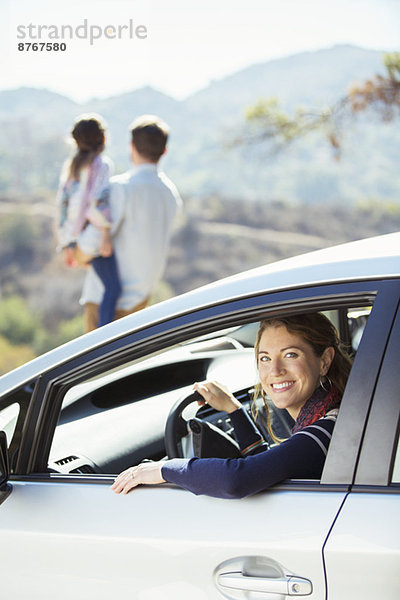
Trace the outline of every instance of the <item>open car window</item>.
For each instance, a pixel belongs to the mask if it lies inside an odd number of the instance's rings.
[[[164,429],[171,407],[181,398],[191,393],[194,382],[212,378],[227,385],[232,392],[241,394],[241,400],[250,411],[252,392],[258,379],[253,349],[259,324],[259,320],[249,323],[202,334],[133,361],[128,361],[70,388],[64,398],[49,457],[49,471],[62,473],[113,474],[145,459],[157,460],[167,456],[164,441]],[[362,307],[357,309],[333,310],[325,312],[339,330],[343,340],[354,355],[360,342],[370,308]],[[201,409],[198,416],[209,421],[230,435],[233,431],[226,415],[218,414],[209,408]],[[288,437],[293,423],[287,411],[273,411],[277,437]],[[187,456],[193,452],[189,440],[186,444]],[[258,424],[264,435],[268,435],[260,420]],[[199,408],[192,406],[190,410],[196,412]]]

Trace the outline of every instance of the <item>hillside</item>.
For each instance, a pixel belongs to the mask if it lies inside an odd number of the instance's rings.
[[[400,230],[400,207],[372,205],[353,207],[294,205],[277,202],[268,204],[261,201],[251,202],[213,197],[201,199],[193,197],[185,201],[184,209],[174,234],[163,285],[155,299],[185,292],[212,281],[283,258],[352,240]],[[41,314],[48,326],[55,327],[64,319],[69,319],[80,313],[79,299],[84,273],[81,269],[67,269],[55,251],[54,206],[36,199],[30,203],[0,199],[0,297],[19,295],[27,299],[32,309]]]
[[[335,102],[355,79],[364,79],[375,73],[382,72],[381,52],[362,49],[347,44],[312,52],[306,52],[253,65],[218,81],[214,81],[211,85],[188,98],[185,105],[198,114],[211,106],[218,107],[217,115],[225,109],[226,116],[239,115],[259,97],[277,96],[285,107],[292,108],[297,105],[324,105]]]
[[[152,298],[155,302],[226,276],[276,260],[355,239],[400,230],[400,206],[373,204],[358,207],[330,205],[291,204],[287,203],[225,199],[212,196],[208,198],[193,197],[185,200],[185,208],[172,239],[165,276]],[[85,270],[66,268],[55,250],[54,221],[55,215],[54,204],[39,197],[31,197],[29,202],[16,198],[0,199],[0,374],[70,339],[83,333],[82,314],[79,300]]]
[[[160,114],[172,127],[169,151],[164,160],[164,167],[185,195],[207,196],[213,194],[250,200],[274,201],[278,200],[306,203],[336,202],[352,204],[367,199],[399,202],[400,180],[397,157],[400,151],[400,130],[392,124],[374,123],[372,118],[352,124],[344,136],[342,160],[334,162],[330,149],[321,137],[313,136],[293,145],[279,156],[270,155],[267,148],[228,148],[227,144],[243,127],[245,109],[262,97],[277,96],[288,110],[300,104],[319,108],[340,98],[355,79],[362,80],[381,71],[382,53],[344,45],[312,52],[306,52],[252,66],[217,81],[181,102],[149,87],[105,99],[95,99],[85,104],[78,104],[67,98],[49,91],[26,88],[0,92],[0,192],[28,196],[33,192],[51,196],[56,188],[59,169],[68,151],[65,139],[74,118],[82,112],[95,111],[103,115],[109,126],[108,152],[115,162],[117,172],[129,167],[127,127],[134,117],[145,112]]]

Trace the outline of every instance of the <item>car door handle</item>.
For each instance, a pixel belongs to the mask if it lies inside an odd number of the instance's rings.
[[[258,592],[270,594],[277,594],[291,596],[306,596],[312,594],[312,583],[307,579],[295,576],[271,577],[264,577],[244,575],[242,572],[227,572],[218,574],[217,581],[221,589],[230,590],[234,590],[246,592]]]

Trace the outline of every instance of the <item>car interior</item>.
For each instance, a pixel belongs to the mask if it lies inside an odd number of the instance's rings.
[[[254,347],[259,321],[208,333],[170,347],[138,361],[127,362],[104,373],[70,388],[64,398],[50,453],[48,470],[55,473],[114,474],[144,460],[156,460],[178,456],[225,457],[240,456],[228,414],[217,412],[208,405],[199,406],[197,394],[192,393],[193,382],[210,379],[225,383],[253,416],[257,408],[256,424],[269,444],[274,443],[264,425],[263,404],[259,399],[254,407],[253,399],[257,376]],[[342,308],[324,312],[338,329],[342,340],[352,354],[356,353],[371,307]],[[272,404],[268,408],[273,414],[273,425],[276,436],[282,439],[289,437],[293,422],[287,411],[275,408]]]

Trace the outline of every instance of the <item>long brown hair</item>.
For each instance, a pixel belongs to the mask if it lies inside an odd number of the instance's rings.
[[[337,389],[342,397],[352,365],[352,361],[340,339],[336,328],[328,318],[321,313],[305,313],[305,314],[282,317],[274,317],[265,319],[260,322],[255,347],[255,353],[257,364],[260,343],[262,335],[267,328],[284,326],[288,332],[302,337],[311,347],[317,357],[321,356],[326,348],[334,347],[334,356],[326,376]],[[262,397],[265,407],[265,425],[272,438],[277,442],[282,441],[273,433],[270,413],[265,392],[260,383],[256,386],[252,409],[253,417],[258,418],[259,412],[256,404],[257,398]]]
[[[105,125],[101,117],[97,115],[82,115],[75,123],[73,128],[71,134],[77,145],[77,151],[70,162],[69,171],[69,177],[75,180],[79,180],[82,168],[91,164],[96,157],[104,150],[105,138]]]

